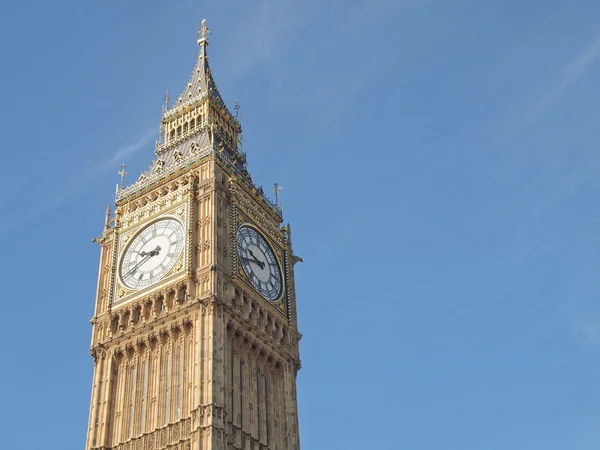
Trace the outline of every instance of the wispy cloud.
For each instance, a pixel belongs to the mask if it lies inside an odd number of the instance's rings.
[[[147,132],[133,144],[125,146],[116,150],[108,159],[93,166],[77,177],[71,180],[66,184],[56,193],[23,214],[15,217],[11,220],[0,224],[0,233],[19,225],[40,217],[46,212],[63,204],[69,200],[84,192],[86,187],[90,185],[90,182],[96,179],[110,170],[114,169],[116,174],[117,165],[126,161],[136,153],[147,146],[156,135],[156,130],[152,129]]]
[[[133,155],[148,145],[151,141],[153,137],[157,137],[155,127],[149,130],[135,142],[130,145],[125,146],[119,149],[110,157],[106,161],[102,162],[91,168],[87,172],[88,176],[98,176],[115,167],[116,164],[120,164],[127,160]]]
[[[526,114],[525,121],[532,120],[547,108],[571,85],[579,79],[598,58],[600,55],[600,34],[590,43],[566,65],[562,71],[560,82],[550,91],[545,94]]]
[[[527,152],[518,155],[507,150],[506,139],[513,138],[529,124],[536,119],[545,111],[572,85],[586,73],[600,57],[600,36],[599,34],[561,68],[556,76],[557,81],[554,87],[542,95],[527,109],[513,123],[501,136],[496,135],[495,139],[503,142],[501,147],[509,159],[513,171],[517,173],[527,170],[533,171],[535,175],[528,179],[514,192],[491,211],[490,217],[496,218],[500,215],[507,216],[527,208],[528,216],[538,216],[545,210],[575,195],[583,185],[596,176],[600,170],[600,156],[592,154],[578,162],[571,161],[569,153],[573,149],[560,147],[554,149],[544,148],[542,156],[537,149],[531,149]]]
[[[590,242],[580,241],[591,234],[595,223],[569,221],[573,234],[566,234],[547,224],[562,216],[564,206],[575,198],[600,175],[600,155],[586,148],[577,148],[559,143],[538,148],[520,142],[520,133],[547,112],[585,76],[591,73],[600,59],[600,35],[596,35],[551,75],[555,82],[520,114],[515,114],[513,125],[500,139],[506,162],[501,171],[511,192],[490,210],[486,211],[484,220],[488,223],[502,224],[503,230],[510,230],[510,238],[518,250],[511,255],[519,271],[525,271],[542,260],[569,253],[568,249],[575,245],[590,246]],[[589,292],[597,292],[596,270],[588,272],[585,268],[589,263],[581,262],[583,272],[564,280],[565,286],[564,292],[556,292],[558,311],[553,312],[554,320],[584,343],[600,346],[600,328],[597,324],[600,317],[600,311]]]

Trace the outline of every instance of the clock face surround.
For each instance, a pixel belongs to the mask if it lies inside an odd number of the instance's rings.
[[[174,266],[183,250],[185,241],[184,227],[179,220],[170,217],[157,220],[144,227],[127,246],[123,254],[119,268],[120,278],[124,285],[132,289],[140,289],[150,286],[164,277]]]
[[[260,295],[272,302],[277,300],[281,297],[283,286],[283,281],[281,271],[275,255],[271,247],[263,236],[254,228],[248,225],[243,225],[239,227],[237,235],[237,247],[239,260],[244,271],[250,282]]]

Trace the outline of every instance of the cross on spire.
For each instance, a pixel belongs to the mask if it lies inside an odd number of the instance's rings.
[[[201,37],[198,40],[198,44],[203,46],[207,46],[209,44],[208,40],[207,35],[211,35],[212,33],[208,28],[206,25],[206,19],[203,19],[201,28],[197,31],[196,35]]]
[[[118,171],[118,173],[120,176],[120,188],[122,189],[124,178],[124,177],[129,173],[125,171],[126,166],[123,164],[120,171]]]

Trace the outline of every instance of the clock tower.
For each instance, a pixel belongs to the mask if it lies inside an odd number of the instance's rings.
[[[114,215],[107,209],[103,234],[95,240],[101,247],[98,287],[92,326],[91,356],[95,360],[86,450],[155,450],[299,450],[296,378],[300,366],[293,265],[300,260],[292,251],[290,225],[282,226],[282,211],[252,181],[240,143],[241,125],[225,104],[212,77],[207,55],[209,31],[204,20],[198,36],[199,54],[193,73],[175,104],[162,107],[161,134],[151,166],[132,185],[118,188]]]

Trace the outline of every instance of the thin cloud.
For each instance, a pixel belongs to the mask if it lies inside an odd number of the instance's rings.
[[[132,144],[119,149],[107,160],[95,166],[88,171],[88,175],[98,176],[105,172],[116,165],[122,163],[130,158],[131,156],[147,146],[151,141],[154,136],[156,136],[156,129],[150,129],[140,139]]]
[[[517,208],[526,209],[530,215],[538,216],[541,212],[577,193],[581,186],[596,176],[600,170],[600,158],[593,154],[582,164],[565,166],[566,156],[563,148],[551,155],[547,154],[541,171],[524,185],[513,195],[487,213],[486,215],[493,219],[509,213],[515,213]],[[501,136],[502,140],[515,135],[552,105],[559,97],[564,92],[587,72],[600,57],[600,35],[598,35],[580,52],[575,55],[563,68],[558,77],[559,81],[554,88],[547,92]]]
[[[0,223],[0,233],[16,226],[30,221],[39,217],[48,211],[61,205],[85,191],[85,187],[89,186],[90,182],[112,169],[118,170],[117,164],[124,162],[134,154],[143,149],[151,142],[153,136],[155,136],[155,129],[143,135],[141,138],[132,144],[118,149],[109,159],[94,166],[89,169],[81,176],[72,180],[68,183],[68,187],[63,187],[59,192],[25,213],[8,222]]]
[[[527,114],[526,120],[530,120],[536,117],[547,108],[571,85],[579,79],[600,56],[600,36],[597,36],[584,50],[574,57],[572,61],[564,67],[561,82],[557,85],[555,89],[547,93]]]

